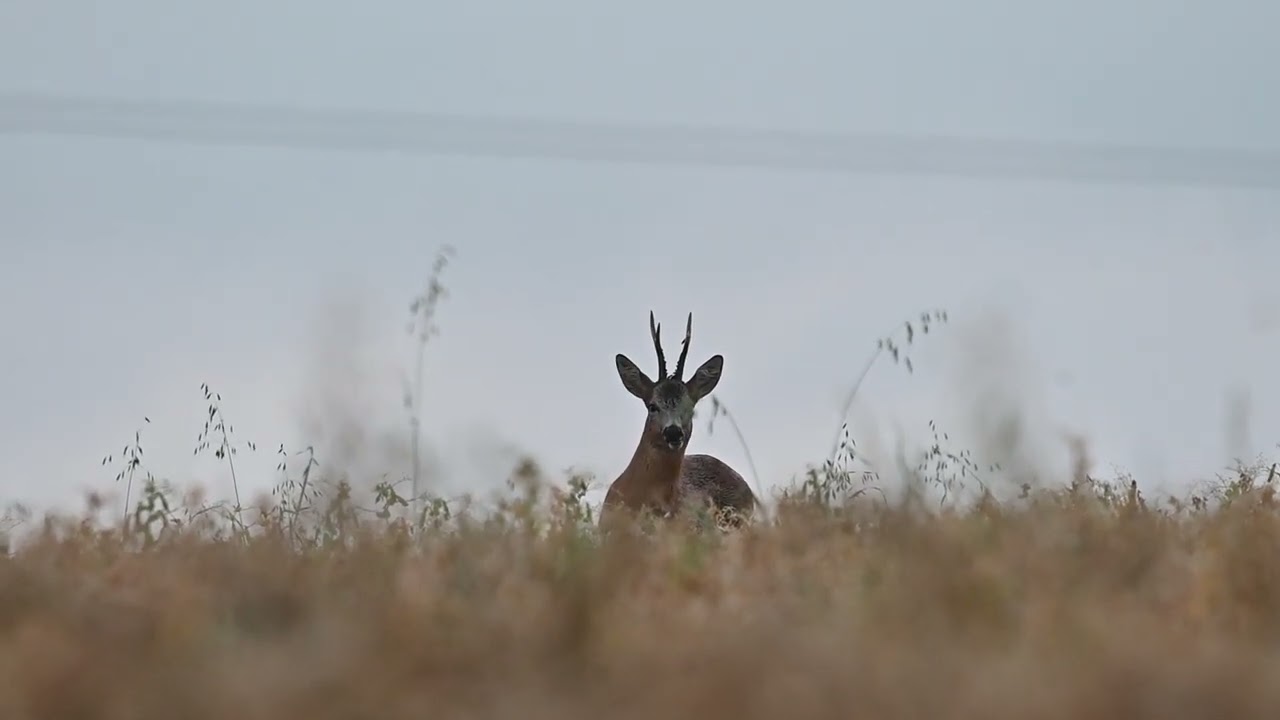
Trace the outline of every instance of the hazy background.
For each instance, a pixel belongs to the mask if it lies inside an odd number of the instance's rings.
[[[739,419],[766,485],[778,483],[828,451],[843,395],[880,335],[922,310],[945,307],[953,318],[915,352],[916,375],[882,364],[869,375],[853,418],[861,443],[891,450],[898,432],[921,437],[930,418],[978,449],[1006,417],[1021,417],[1020,453],[1065,472],[1064,432],[1086,435],[1102,472],[1133,471],[1148,487],[1174,486],[1275,446],[1280,434],[1275,358],[1280,347],[1280,191],[620,165],[181,145],[56,136],[0,135],[0,322],[0,497],[40,504],[74,501],[84,489],[112,487],[101,456],[120,449],[147,415],[146,461],[158,474],[230,488],[218,463],[191,455],[205,412],[200,382],[220,391],[237,436],[260,447],[241,461],[242,484],[259,490],[273,483],[274,449],[316,443],[322,460],[369,475],[396,471],[406,441],[398,375],[412,358],[402,325],[441,244],[458,248],[428,361],[425,432],[439,480],[449,492],[498,486],[517,454],[529,451],[554,473],[574,465],[609,481],[632,454],[644,412],[617,380],[612,354],[622,351],[653,372],[646,313],[656,310],[674,359],[685,312],[695,312],[691,365],[718,351],[728,358],[718,394]],[[1280,98],[1274,89],[1280,7],[1271,2],[997,2],[835,3],[652,2],[632,9],[581,1],[430,3],[225,2],[202,6],[135,0],[65,4],[0,0],[0,89],[123,98],[236,101],[375,110],[417,110],[573,119],[1280,150]],[[736,438],[698,426],[692,449],[714,452],[748,473]]]

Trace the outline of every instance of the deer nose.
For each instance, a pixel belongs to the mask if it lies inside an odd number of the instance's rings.
[[[684,438],[684,431],[680,426],[672,425],[665,428],[662,433],[665,440],[671,444],[676,444],[681,442]]]

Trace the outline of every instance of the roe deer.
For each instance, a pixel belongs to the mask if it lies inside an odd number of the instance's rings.
[[[616,354],[616,369],[625,389],[644,403],[648,412],[641,437],[630,463],[609,487],[601,509],[600,524],[603,530],[611,527],[624,514],[653,512],[662,517],[674,517],[692,505],[707,507],[718,515],[728,514],[731,525],[737,526],[752,516],[757,499],[743,477],[718,458],[703,454],[685,454],[690,439],[695,405],[716,387],[721,377],[723,357],[717,353],[699,367],[687,382],[682,378],[691,336],[692,314],[688,318],[686,333],[674,374],[669,376],[660,339],[660,325],[656,325],[650,312],[650,330],[658,361],[658,379],[652,380],[623,354]]]

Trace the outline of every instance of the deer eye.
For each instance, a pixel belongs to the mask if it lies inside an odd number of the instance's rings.
[[[654,413],[658,412],[658,408],[656,404],[652,402],[650,402],[645,405],[650,413]]]

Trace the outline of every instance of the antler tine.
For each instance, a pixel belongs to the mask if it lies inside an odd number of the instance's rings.
[[[691,338],[692,313],[690,312],[688,316],[685,339],[682,342],[682,347],[676,368],[675,375],[675,379],[682,379],[682,375],[684,368]]]
[[[651,335],[655,348],[657,356],[659,369],[659,380],[664,379],[667,374],[666,362],[660,339],[660,324],[655,324],[654,313],[650,311],[650,325]]]

